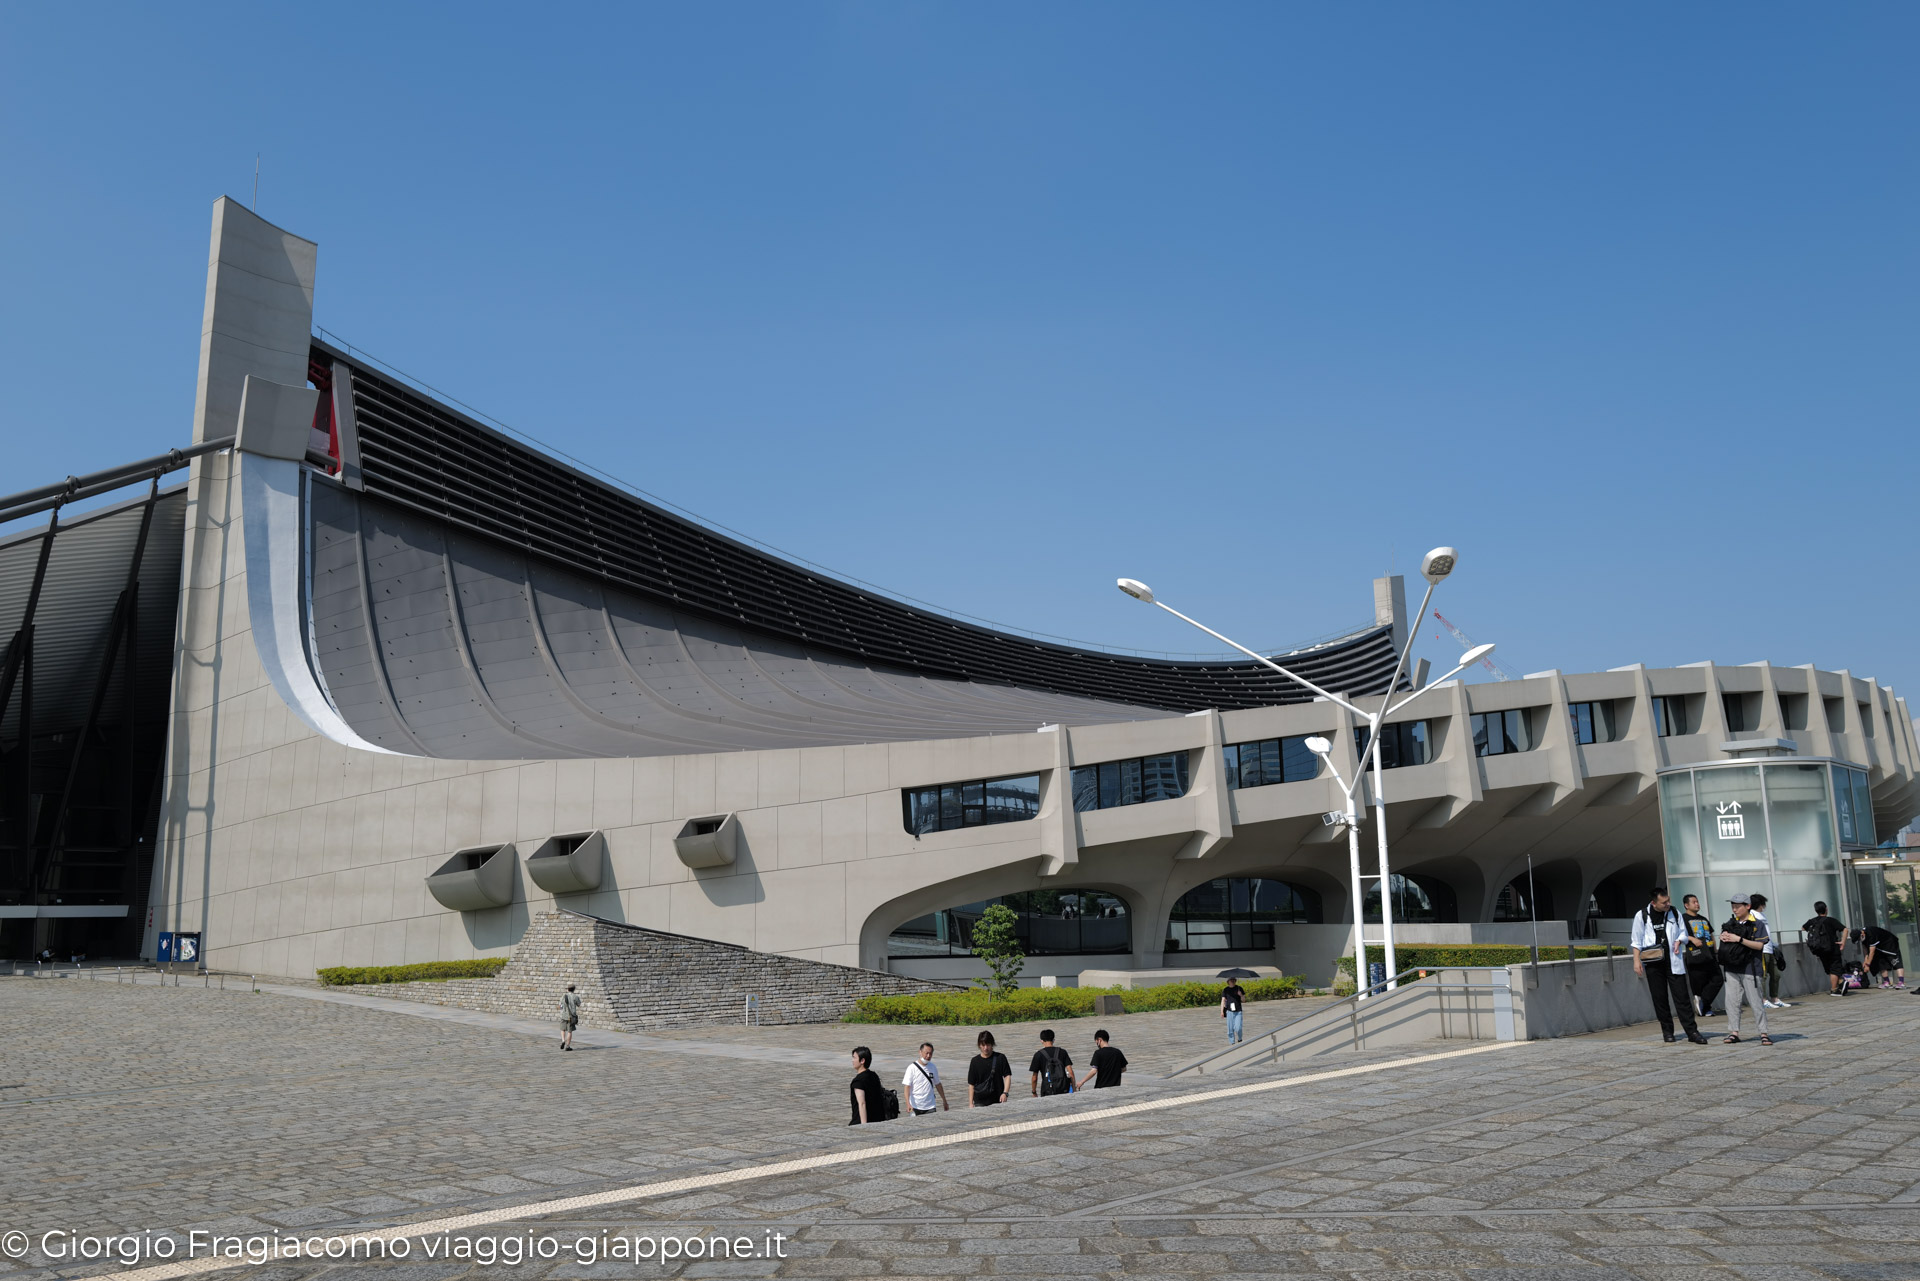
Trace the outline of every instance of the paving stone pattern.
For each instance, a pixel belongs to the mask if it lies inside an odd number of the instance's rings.
[[[718,1010],[744,1012],[747,995],[757,996],[762,1024],[836,1023],[862,996],[956,990],[954,985],[785,956],[561,911],[536,916],[499,976],[484,979],[355,986],[352,990],[387,998],[527,1017],[558,1019],[560,994],[573,982],[582,998],[581,1021],[584,1026],[614,1029],[648,1029],[695,1026],[713,1022]]]
[[[584,1265],[574,1259],[488,1266],[460,1261],[349,1265],[354,1272],[397,1277],[1126,1277],[1576,1278],[1920,1279],[1920,1107],[1908,1085],[1920,1034],[1920,1003],[1905,994],[1864,993],[1773,1014],[1774,1047],[1664,1045],[1647,1028],[1548,1042],[802,1173],[480,1231],[486,1237],[783,1233],[786,1258]],[[1132,1075],[1118,1094],[1090,1093],[854,1130],[843,1126],[846,1068],[724,1061],[702,1053],[639,1049],[558,1053],[553,1041],[434,1017],[274,995],[0,978],[0,1086],[0,1136],[0,1228],[340,1229],[377,1226],[921,1136],[962,1133],[988,1123],[1310,1074],[1328,1062],[1188,1083]],[[1200,1049],[1216,1032],[1201,1010],[1125,1016],[1126,1029],[1190,1028]],[[302,1261],[218,1274],[239,1278],[320,1276],[342,1266]],[[113,1274],[100,1266],[54,1270],[32,1257],[0,1277]],[[1445,1042],[1338,1062],[1377,1063],[1461,1047]],[[805,1029],[766,1029],[794,1051]]]

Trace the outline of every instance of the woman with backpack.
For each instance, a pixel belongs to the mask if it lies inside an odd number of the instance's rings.
[[[1729,900],[1733,915],[1722,927],[1719,936],[1718,954],[1724,974],[1728,1028],[1724,1044],[1740,1043],[1741,1005],[1743,1001],[1751,1004],[1758,1018],[1760,1043],[1767,1046],[1773,1043],[1768,1034],[1766,1008],[1761,988],[1762,955],[1769,938],[1765,924],[1752,915],[1750,899],[1747,894],[1736,894]]]

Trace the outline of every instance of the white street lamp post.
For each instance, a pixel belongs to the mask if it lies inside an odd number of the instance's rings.
[[[1357,792],[1371,762],[1373,799],[1378,847],[1378,869],[1376,877],[1381,896],[1382,936],[1389,989],[1398,973],[1393,929],[1382,755],[1379,745],[1385,720],[1422,692],[1417,689],[1395,703],[1392,698],[1435,588],[1457,565],[1457,552],[1449,546],[1427,552],[1420,570],[1428,586],[1377,711],[1367,711],[1161,602],[1142,581],[1122,577],[1116,585],[1129,596],[1158,607],[1250,657],[1368,723],[1368,744],[1359,756],[1355,776],[1350,782],[1333,766],[1330,741],[1318,736],[1307,739],[1307,747],[1327,762],[1345,796],[1352,884],[1357,988],[1365,995],[1370,994],[1364,936],[1364,876],[1360,869]],[[1468,650],[1458,665],[1439,679],[1445,681],[1492,653],[1494,645],[1485,643]]]

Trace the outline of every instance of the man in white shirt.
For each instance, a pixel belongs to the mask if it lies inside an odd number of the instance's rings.
[[[938,1068],[933,1064],[934,1050],[933,1044],[924,1042],[919,1047],[918,1057],[909,1064],[903,1078],[903,1087],[907,1094],[910,1109],[913,1115],[927,1115],[935,1110],[936,1099],[941,1110],[947,1110],[948,1106]]]
[[[1654,887],[1649,903],[1633,917],[1631,940],[1634,972],[1645,977],[1654,1009],[1666,1042],[1676,1041],[1673,1015],[1677,1012],[1688,1041],[1706,1045],[1707,1039],[1698,1030],[1684,960],[1685,928],[1665,886]]]

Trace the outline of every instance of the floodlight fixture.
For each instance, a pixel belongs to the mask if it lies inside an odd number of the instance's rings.
[[[1423,558],[1421,565],[1421,575],[1431,584],[1436,585],[1450,574],[1456,566],[1458,555],[1456,548],[1448,546],[1431,549]]]

